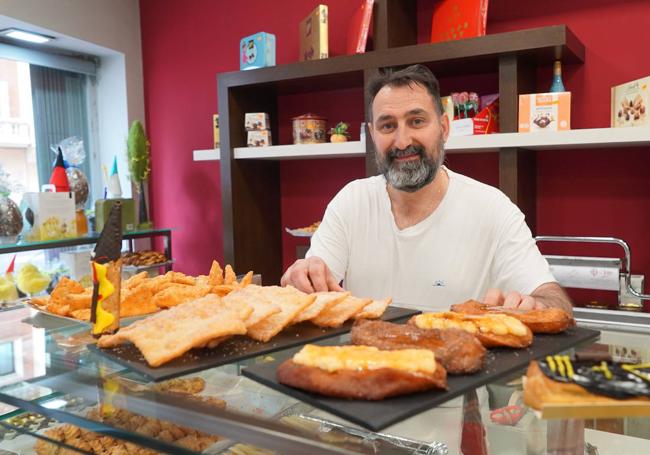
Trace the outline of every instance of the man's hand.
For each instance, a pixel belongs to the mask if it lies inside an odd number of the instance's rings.
[[[570,315],[573,313],[571,300],[561,287],[556,283],[552,282],[541,285],[532,292],[531,295],[523,295],[515,291],[510,291],[505,295],[498,289],[488,289],[482,302],[491,306],[502,306],[505,308],[516,308],[524,310],[539,309],[554,307],[562,309]]]
[[[281,279],[281,286],[291,285],[300,290],[307,293],[326,291],[342,291],[344,290],[336,280],[323,260],[318,257],[312,257],[305,259],[299,259],[287,269]]]
[[[524,310],[541,309],[548,308],[548,306],[542,302],[538,301],[531,295],[523,295],[515,291],[511,291],[504,295],[501,290],[493,288],[494,289],[488,289],[482,302],[491,306],[502,306],[505,308],[511,308],[513,309],[518,308]]]

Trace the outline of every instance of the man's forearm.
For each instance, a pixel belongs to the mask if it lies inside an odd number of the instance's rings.
[[[565,311],[572,316],[573,310],[573,305],[569,297],[559,284],[555,283],[545,283],[537,288],[531,295],[538,301],[549,307],[554,307],[559,308]]]

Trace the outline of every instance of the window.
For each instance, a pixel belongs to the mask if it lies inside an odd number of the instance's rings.
[[[70,65],[62,64],[60,68],[55,67],[57,59],[50,55],[45,58],[34,58],[32,50],[12,54],[10,59],[0,58],[0,165],[4,171],[9,173],[12,182],[19,184],[19,189],[11,194],[18,204],[22,191],[38,192],[42,185],[49,182],[55,155],[50,149],[66,138],[76,136],[83,140],[86,157],[80,168],[90,182],[93,175],[101,175],[92,166],[100,166],[94,146],[92,125],[96,124],[94,101],[95,76],[86,72],[69,71]],[[88,202],[102,196],[92,192],[98,185],[89,184],[91,192]],[[5,53],[6,44],[0,44],[0,57]],[[71,57],[62,57],[63,64]]]

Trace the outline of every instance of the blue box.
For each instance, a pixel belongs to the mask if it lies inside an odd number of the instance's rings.
[[[240,42],[240,70],[247,70],[270,66],[275,66],[275,46],[276,42],[275,35],[264,32],[260,32],[244,38]]]

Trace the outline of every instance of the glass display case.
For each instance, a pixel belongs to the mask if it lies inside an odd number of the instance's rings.
[[[27,241],[22,239],[17,242],[0,244],[0,290],[7,280],[14,282],[15,292],[0,291],[0,311],[20,304],[27,293],[36,291],[21,288],[19,273],[22,267],[28,264],[35,266],[35,274],[43,276],[43,285],[38,287],[36,295],[41,295],[43,290],[50,292],[60,277],[66,276],[80,282],[85,286],[90,286],[90,255],[101,234],[93,232],[86,235],[73,238],[43,241]],[[174,262],[172,254],[172,233],[175,229],[163,228],[155,228],[124,232],[122,246],[124,259],[123,276],[128,277],[143,271],[155,274],[172,270]],[[154,246],[153,241],[159,237],[162,241],[162,253],[147,251]],[[130,256],[127,262],[126,255]]]
[[[150,382],[143,376],[88,349],[87,345],[93,342],[88,325],[45,315],[26,306],[0,312],[0,454],[107,453],[223,453],[227,454],[262,453],[302,453],[319,454],[348,453],[416,453],[420,454],[471,453],[517,454],[572,453],[647,453],[650,449],[650,418],[636,418],[585,420],[542,420],[523,404],[521,396],[523,369],[434,408],[409,417],[378,432],[369,431],[286,394],[264,386],[242,375],[243,369],[290,357],[299,346],[231,363],[162,382]],[[599,323],[601,338],[588,348],[609,352],[615,358],[650,361],[647,326],[641,324],[632,331],[619,326],[608,328]],[[344,334],[318,343],[344,343],[350,335]]]

